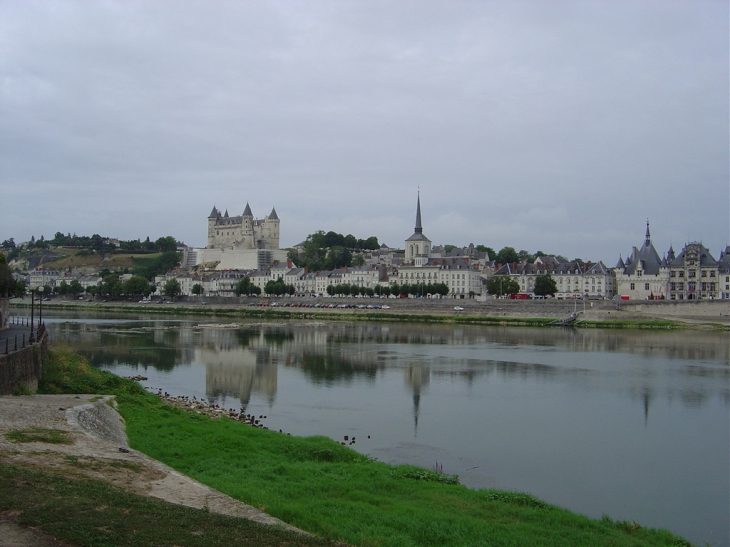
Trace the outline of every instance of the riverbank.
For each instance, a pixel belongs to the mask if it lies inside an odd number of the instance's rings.
[[[528,495],[492,490],[472,490],[454,483],[456,479],[439,471],[407,466],[390,466],[373,460],[329,439],[319,437],[300,438],[262,429],[222,417],[216,419],[170,406],[152,394],[142,392],[136,383],[87,367],[76,367],[74,375],[65,369],[42,384],[46,390],[89,390],[114,394],[126,423],[130,446],[198,480],[298,527],[327,538],[340,539],[355,545],[470,545],[490,543],[497,545],[690,545],[667,531],[648,530],[633,522],[614,522],[609,519],[593,520],[547,504]]]
[[[579,328],[636,328],[730,330],[730,302],[726,301],[633,301],[617,303],[612,301],[582,301],[552,300],[532,301],[490,300],[483,302],[468,300],[314,298],[303,299],[291,298],[278,299],[246,298],[215,299],[214,303],[199,298],[182,301],[143,304],[126,301],[97,301],[53,300],[44,304],[44,309],[165,315],[196,315],[280,320],[379,321],[393,321],[487,325],[544,326],[566,317],[575,311],[580,313],[575,326]],[[21,309],[30,307],[28,300],[11,301],[11,308]],[[381,306],[377,310],[366,306]],[[341,308],[349,305],[355,308]]]

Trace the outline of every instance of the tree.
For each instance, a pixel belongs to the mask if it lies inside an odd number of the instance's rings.
[[[448,255],[456,246],[452,244],[445,244],[444,247],[444,252]]]
[[[177,243],[174,237],[169,236],[159,238],[155,242],[155,246],[159,252],[175,252],[177,248]]]
[[[251,284],[249,276],[245,276],[238,282],[236,286],[235,291],[236,296],[240,296],[245,294],[250,296],[251,292]],[[193,292],[197,295],[198,293]],[[202,286],[201,291],[202,293]],[[195,287],[192,288],[195,289]]]
[[[123,287],[119,280],[119,275],[110,273],[103,278],[103,281],[99,289],[99,294],[113,296],[117,296],[123,293]]]
[[[545,275],[538,275],[535,281],[534,294],[538,296],[543,296],[552,295],[554,296],[557,291],[557,286],[555,281],[550,274]]]
[[[533,255],[528,251],[526,250],[519,250],[518,255],[519,261],[525,261],[532,262],[534,259]]]
[[[362,247],[358,245],[358,241],[353,234],[349,234],[344,238],[345,240],[345,246],[349,248],[350,249],[361,249]]]
[[[371,236],[365,240],[365,242],[361,245],[361,249],[366,250],[377,250],[381,247],[376,236]]]
[[[151,292],[150,284],[144,277],[137,275],[132,277],[123,284],[123,293],[127,295],[134,295],[147,297]]]
[[[326,291],[329,296],[334,296],[335,292],[335,287],[331,284],[327,286]]]
[[[490,258],[490,259],[494,260],[496,258],[497,254],[494,250],[493,248],[483,245],[477,245],[474,249],[478,252],[486,252]]]
[[[517,253],[514,248],[510,247],[505,247],[500,250],[495,259],[496,262],[502,264],[514,263],[519,261],[519,257]]]
[[[353,266],[361,266],[365,264],[365,261],[363,255],[359,253],[357,253],[352,257],[351,264]]]
[[[327,253],[326,268],[331,270],[351,265],[352,256],[351,252],[344,246],[335,246],[330,248],[329,252]]]
[[[345,237],[341,234],[331,231],[325,234],[322,247],[330,248],[335,246],[346,247],[347,245]]]
[[[509,276],[505,275],[500,275],[498,276],[493,276],[487,284],[487,290],[490,294],[500,296],[519,293],[520,289],[519,284]]]
[[[181,294],[181,287],[179,282],[175,279],[169,279],[165,284],[163,288],[163,294],[169,297],[174,297]]]
[[[0,296],[5,297],[19,297],[24,295],[25,291],[25,282],[17,281],[13,278],[12,273],[8,265],[4,254],[0,253]]]
[[[83,287],[79,282],[79,281],[75,279],[74,278],[69,285],[68,292],[71,294],[75,297],[80,294],[84,292],[84,288]]]
[[[203,292],[203,288],[201,284],[194,284],[191,290],[192,294],[197,295],[201,295]],[[240,296],[240,295],[237,291],[237,295]]]

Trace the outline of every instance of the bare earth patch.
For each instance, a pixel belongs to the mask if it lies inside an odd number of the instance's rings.
[[[211,512],[248,519],[264,524],[277,525],[293,531],[302,532],[261,511],[210,488],[127,446],[122,429],[110,434],[107,427],[110,420],[108,398],[91,395],[34,395],[0,397],[0,461],[16,465],[39,468],[69,477],[87,477],[105,481],[133,493],[199,509],[206,508]],[[14,525],[12,515],[0,514],[0,546],[42,546],[57,547],[65,545],[37,531]],[[18,432],[43,431],[46,437],[40,436],[45,440],[56,437],[67,438],[71,443],[57,443],[26,439],[18,442]]]

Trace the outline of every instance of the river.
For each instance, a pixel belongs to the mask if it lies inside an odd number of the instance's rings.
[[[528,492],[548,502],[596,518],[635,521],[643,526],[667,528],[699,545],[730,546],[730,332],[476,327],[408,324],[317,322],[232,324],[233,319],[185,318],[177,321],[166,317],[46,312],[45,316],[52,340],[63,340],[89,358],[94,365],[123,376],[144,375],[143,386],[177,395],[189,395],[260,416],[267,427],[297,435],[324,435],[339,441],[357,439],[351,447],[387,463],[411,463],[459,475],[461,483],[474,488],[492,488]]]

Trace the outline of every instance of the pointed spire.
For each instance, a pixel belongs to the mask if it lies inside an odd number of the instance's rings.
[[[651,240],[649,226],[649,221],[647,217],[646,229],[645,240],[645,246],[647,246],[651,245]]]
[[[243,216],[253,217],[251,209],[248,202],[247,203],[245,209],[243,213]]]
[[[229,212],[228,214],[227,208],[225,211],[224,218],[228,218],[229,216]]]
[[[279,220],[279,219],[274,207],[272,207],[272,210],[268,218],[270,219],[268,220]]]
[[[415,233],[423,233],[421,218],[420,195],[420,189],[418,193],[417,207],[416,218]]]
[[[217,218],[218,214],[218,211],[214,204],[214,206],[208,218]]]

